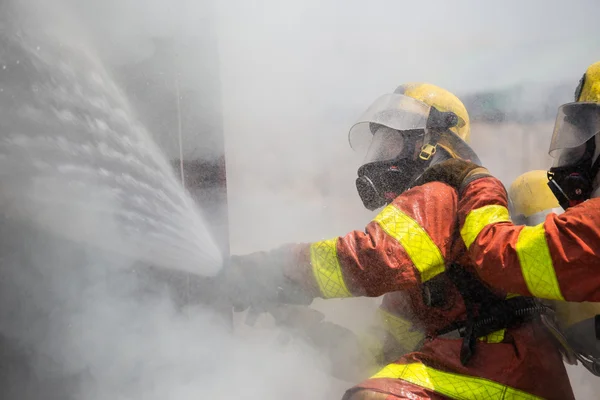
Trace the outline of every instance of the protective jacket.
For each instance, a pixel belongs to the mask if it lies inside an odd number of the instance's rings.
[[[572,301],[600,301],[599,278],[600,272],[600,198],[595,198],[570,208],[561,215],[549,214],[542,223],[532,227],[515,225],[510,222],[506,209],[507,197],[502,185],[497,179],[489,177],[475,181],[467,187],[460,203],[460,213],[461,233],[479,277],[489,284],[499,289],[525,295],[548,299]]]
[[[508,271],[502,271],[504,265],[514,274],[520,274],[519,264],[503,264],[503,242],[485,233],[493,227],[487,225],[509,220],[504,187],[493,177],[470,182],[466,189],[478,201],[466,199],[459,203],[457,190],[442,182],[430,182],[407,191],[382,210],[364,231],[355,231],[343,236],[308,244],[288,246],[283,269],[287,277],[302,285],[306,291],[323,298],[361,296],[377,296],[401,290],[405,299],[397,302],[397,310],[391,298],[386,304],[387,310],[400,317],[409,312],[411,321],[415,321],[427,336],[418,350],[406,355],[349,391],[368,389],[402,398],[411,392],[415,398],[426,398],[428,392],[433,399],[440,395],[456,399],[538,399],[574,399],[571,387],[559,352],[552,339],[538,322],[529,322],[477,339],[477,353],[467,365],[460,362],[462,339],[440,337],[437,332],[455,321],[465,319],[466,309],[460,294],[445,272],[450,263],[457,263],[469,270],[501,271],[486,274],[489,283],[505,291],[496,293],[504,298],[510,291],[529,295],[523,280],[506,276]],[[431,307],[425,303],[423,293],[424,285],[434,279],[444,290],[444,298],[449,299],[444,307]],[[499,253],[495,258],[487,256],[486,245]],[[476,258],[475,264],[470,260],[466,244]],[[491,188],[480,196],[473,194],[485,187]],[[514,284],[503,285],[507,281]]]

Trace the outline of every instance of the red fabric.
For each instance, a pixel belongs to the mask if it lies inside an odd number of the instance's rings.
[[[367,227],[365,232],[355,231],[339,238],[337,249],[338,255],[344,274],[345,283],[354,294],[373,296],[379,296],[385,293],[413,288],[421,282],[421,278],[404,249],[397,240],[391,237],[375,222],[371,222]],[[422,226],[439,248],[445,259],[451,254],[452,239],[455,229],[455,223],[447,218],[448,215],[457,215],[457,198],[456,191],[448,185],[436,181],[407,191],[396,199],[392,204]]]
[[[566,301],[600,301],[600,198],[589,200],[566,211],[561,215],[551,214],[547,216],[544,225],[546,239],[561,291]],[[508,222],[494,224],[484,228],[469,249],[469,253],[480,277],[489,284],[504,291],[526,295],[530,295],[522,275],[520,263],[515,248],[519,234],[523,227]],[[488,205],[507,205],[507,198],[502,184],[496,178],[485,178],[476,181],[467,187],[459,205],[459,215],[461,227],[470,211]]]
[[[550,400],[575,399],[561,357],[545,331],[539,326],[530,324],[510,331],[504,343],[490,344],[479,341],[476,345],[476,354],[466,367],[460,363],[459,355],[462,341],[453,339],[436,339],[426,342],[422,349],[402,357],[397,363],[402,364],[420,362],[439,370],[476,377],[485,378]],[[403,398],[413,386],[402,380],[388,379],[369,379],[354,387],[383,392]],[[415,391],[419,395],[422,389]]]
[[[420,276],[402,246],[393,238],[383,231],[376,222],[370,222],[364,231],[354,231],[338,238],[337,253],[343,271],[344,281],[348,288],[354,296],[368,296],[375,297],[394,291],[413,288],[420,283]],[[424,227],[445,258],[450,254],[456,223],[446,217],[457,214],[457,195],[455,190],[448,185],[438,182],[432,182],[407,191],[392,203]],[[310,260],[309,242],[290,247],[294,257],[285,257],[286,260],[294,259],[292,263],[286,261],[283,266],[286,276],[302,284],[310,293],[315,293],[318,287],[313,276]]]
[[[488,379],[548,399],[574,399],[568,378],[559,351],[544,330],[532,323],[507,332],[505,343],[491,344],[478,341],[475,355],[466,368],[461,364],[459,355],[462,340],[437,338],[428,340],[421,349],[402,358],[398,363],[421,362],[440,370]],[[386,306],[402,315],[409,311],[414,321],[430,334],[456,320],[465,318],[465,308],[461,298],[444,276],[439,276],[447,291],[449,302],[445,308],[437,309],[425,306],[421,294],[422,287],[420,275],[402,246],[380,228],[377,223],[371,222],[364,231],[354,231],[338,239],[337,252],[346,285],[354,295],[380,296],[385,293],[403,291],[410,301],[400,301],[394,306],[394,297],[388,297]],[[460,216],[464,222],[464,212],[470,207],[482,205],[462,202],[460,214],[456,190],[444,183],[433,182],[408,190],[392,203],[423,227],[440,250],[447,263],[456,262],[468,268],[499,270],[498,259],[485,256],[485,242],[479,242],[475,266],[467,256],[458,228]],[[418,397],[421,393],[428,392],[400,380],[374,379],[359,384],[356,388],[369,389],[406,399],[408,392]],[[309,245],[297,245],[293,253],[298,255],[295,266],[288,265],[290,277],[294,276],[309,290],[314,291],[317,286],[311,271]],[[506,204],[504,188],[487,179],[480,179],[469,185],[466,190],[491,189],[471,197],[482,197],[492,204]],[[488,281],[505,290],[516,285],[504,285],[504,282],[523,283],[505,272],[500,275],[487,275]],[[513,261],[510,274],[517,274]],[[502,249],[499,242],[492,249]]]
[[[441,285],[444,290],[444,294],[447,301],[447,306],[440,308],[429,307],[423,302],[422,289],[420,284],[412,288],[398,292],[387,293],[383,298],[381,308],[386,311],[392,314],[411,321],[414,326],[424,331],[426,335],[434,335],[436,331],[465,316],[465,307],[461,296],[454,286],[449,282],[445,276],[440,276],[437,280],[442,280]]]
[[[345,283],[354,296],[365,295],[375,297],[394,291],[413,288],[420,283],[420,276],[402,246],[385,232],[376,222],[370,222],[364,231],[354,231],[338,238],[337,253],[342,269]],[[456,221],[448,219],[448,215],[457,215],[457,195],[454,189],[443,183],[433,182],[407,191],[396,199],[393,204],[424,227],[445,258],[450,255],[456,228]],[[309,244],[298,244],[290,250],[295,254],[294,263],[283,265],[287,276],[298,281],[308,290],[314,292],[316,286],[310,262]]]

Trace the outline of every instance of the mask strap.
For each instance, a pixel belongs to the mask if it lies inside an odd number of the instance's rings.
[[[428,140],[424,140],[424,143],[421,148],[418,158],[420,160],[427,162],[431,160],[432,156],[436,154],[437,150],[437,146],[441,135],[438,129],[431,131],[427,130],[425,137],[425,139],[429,136],[429,140]]]

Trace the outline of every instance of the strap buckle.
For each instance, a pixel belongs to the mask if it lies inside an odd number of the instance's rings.
[[[422,160],[427,161],[436,153],[437,149],[437,144],[433,145],[428,143],[421,147],[419,158]]]

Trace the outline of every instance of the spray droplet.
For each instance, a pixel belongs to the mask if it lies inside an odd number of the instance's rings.
[[[4,64],[2,67],[3,70],[6,70],[7,68],[6,64],[5,66]]]
[[[39,51],[40,50],[40,46],[37,46],[36,49],[37,50]]]

